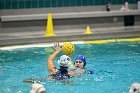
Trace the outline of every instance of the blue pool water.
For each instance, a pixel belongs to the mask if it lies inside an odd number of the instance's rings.
[[[140,82],[140,43],[110,43],[106,44],[76,44],[75,47],[75,52],[72,56],[72,60],[74,61],[75,57],[80,54],[82,54],[86,56],[87,60],[87,68],[92,69],[94,70],[94,74],[81,77],[77,78],[71,78],[69,84],[59,83],[61,82],[46,81],[42,81],[42,82],[47,90],[47,93],[128,93],[128,89],[133,82]],[[47,66],[47,58],[54,52],[54,48],[52,47],[45,48],[41,47],[42,48],[29,48],[10,50],[1,50],[0,53],[0,93],[29,93],[30,88],[30,84],[26,83],[23,83],[22,80],[30,78],[43,78],[47,77],[48,73]],[[58,68],[57,62],[58,58],[62,53],[57,56],[55,60],[56,67],[57,66]]]

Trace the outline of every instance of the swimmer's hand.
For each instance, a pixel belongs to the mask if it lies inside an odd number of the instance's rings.
[[[58,52],[59,53],[62,49],[60,46],[59,42],[55,42],[57,43],[54,43],[54,48],[55,46],[56,52]]]

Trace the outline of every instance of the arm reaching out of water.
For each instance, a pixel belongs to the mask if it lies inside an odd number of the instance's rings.
[[[60,68],[58,70],[54,64],[54,60],[57,55],[61,52],[61,49],[59,43],[55,43],[54,46],[55,44],[55,49],[56,49],[54,53],[48,58],[48,68],[49,74],[48,78],[30,78],[23,81],[26,83],[31,83],[38,82],[46,80],[60,80],[58,81],[69,79],[70,77],[70,75],[68,73],[68,68],[71,61],[71,58],[69,56],[65,55],[60,56],[59,61],[58,59],[58,64]]]
[[[58,54],[60,53],[62,49],[60,48],[60,44],[58,42],[53,45],[57,48],[56,49],[55,51],[48,59],[48,69],[50,73],[51,74],[57,71],[57,69],[54,64],[53,61],[54,59],[57,55]]]

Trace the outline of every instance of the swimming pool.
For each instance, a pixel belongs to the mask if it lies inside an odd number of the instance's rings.
[[[75,44],[75,52],[72,56],[72,60],[74,60],[77,55],[82,54],[86,56],[87,60],[87,65],[86,67],[94,70],[94,74],[92,75],[87,75],[82,77],[76,78],[72,78],[70,79],[71,83],[67,84],[65,84],[58,82],[46,81],[42,81],[42,82],[45,86],[47,90],[47,93],[128,93],[128,89],[133,82],[140,82],[140,72],[139,68],[140,66],[140,42],[132,43],[126,42],[124,43],[117,43],[95,44]],[[47,68],[47,59],[54,50],[54,48],[52,47],[34,47],[30,48],[25,48],[10,50],[0,50],[0,93],[29,93],[30,88],[30,84],[26,83],[23,83],[22,80],[30,78],[43,78],[47,77],[48,73]],[[58,55],[55,61],[57,61],[58,58],[61,54]]]

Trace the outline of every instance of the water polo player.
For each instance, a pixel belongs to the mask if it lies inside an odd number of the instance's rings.
[[[62,55],[58,61],[58,63],[60,67],[60,69],[57,69],[55,65],[54,66],[54,62],[53,62],[55,57],[56,57],[59,52],[60,54],[61,49],[59,43],[57,43],[55,44],[56,50],[48,59],[48,68],[50,75],[49,74],[49,79],[56,80],[61,80],[70,78],[70,75],[68,73],[68,68],[71,63],[71,61],[70,57],[66,55]]]
[[[85,68],[86,64],[86,60],[85,56],[81,55],[78,55],[75,60],[74,64],[75,65],[70,67],[74,67],[72,71],[71,69],[71,73],[72,73],[76,76],[80,76],[84,74],[93,74],[93,71],[91,70],[89,70]],[[70,72],[69,71],[69,73],[70,73]]]

